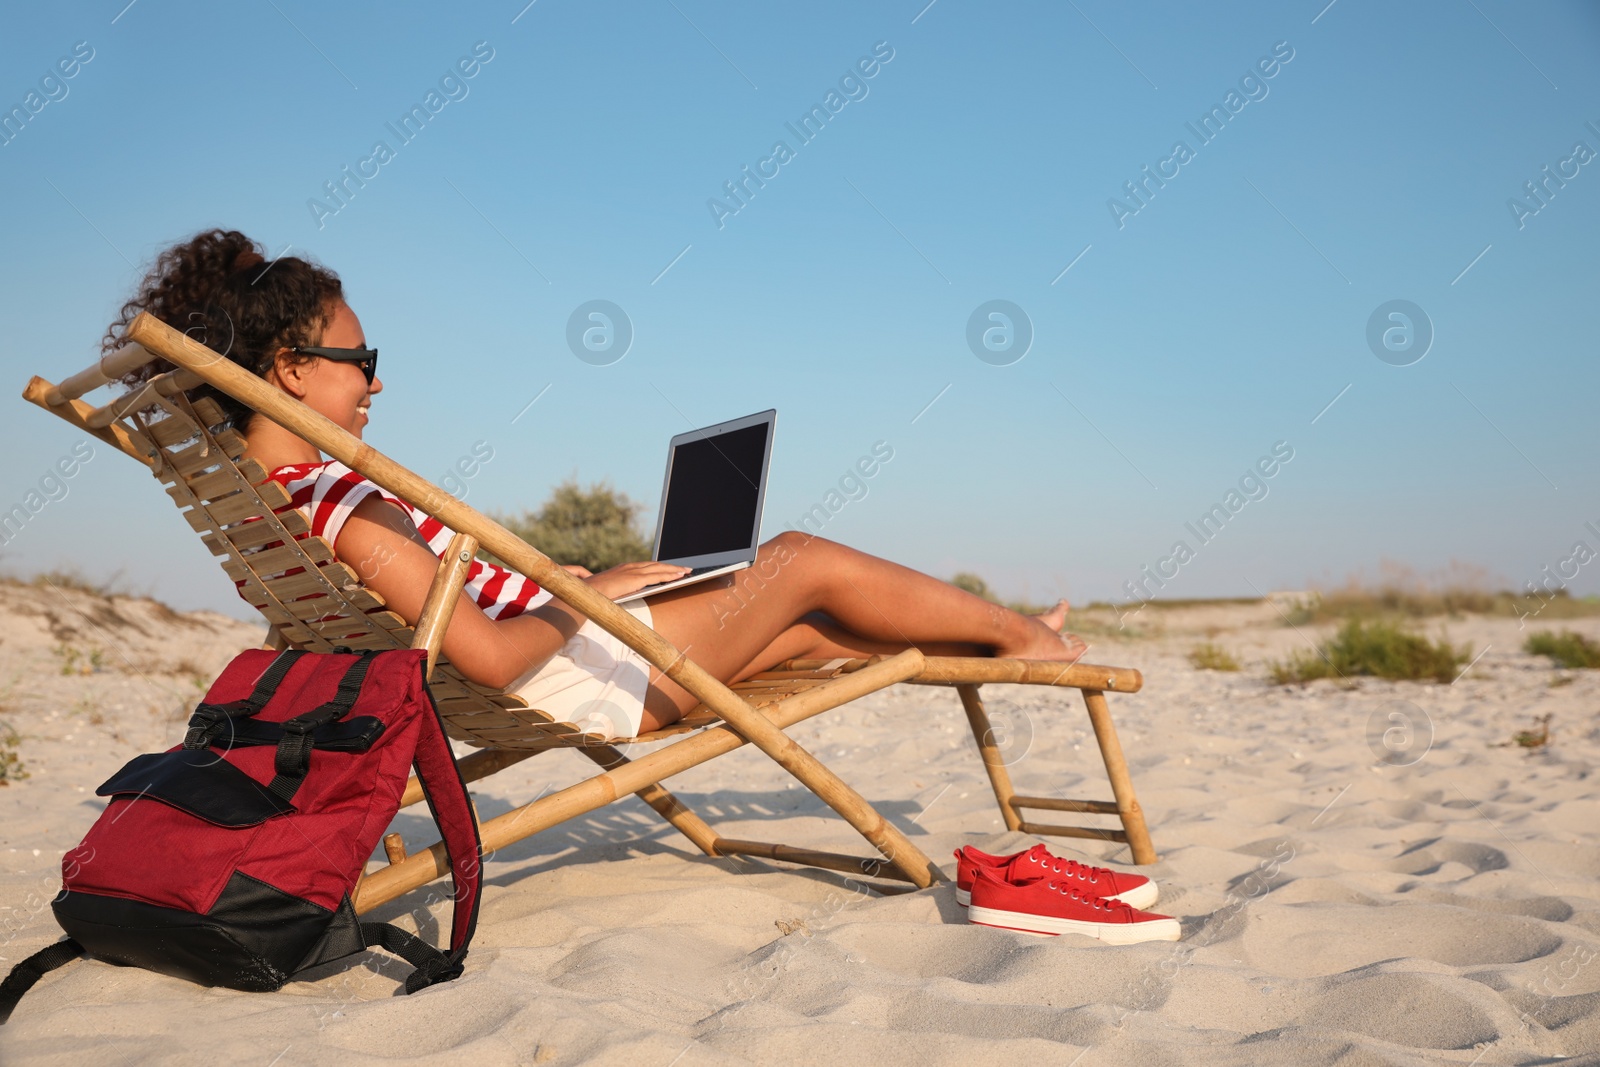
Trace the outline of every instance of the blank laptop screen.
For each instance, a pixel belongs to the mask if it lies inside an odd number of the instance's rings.
[[[761,476],[769,428],[766,423],[680,444],[673,451],[657,559],[668,560],[750,548],[755,538]]]

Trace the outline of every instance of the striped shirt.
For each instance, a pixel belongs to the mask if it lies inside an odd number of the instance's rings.
[[[268,478],[283,485],[291,497],[290,507],[298,509],[311,525],[311,535],[320,537],[337,552],[337,537],[351,514],[361,502],[374,493],[402,509],[434,554],[442,558],[455,532],[433,517],[388,492],[340,462],[331,460],[318,463],[287,465],[269,472]],[[464,589],[489,618],[497,620],[516,617],[551,600],[551,595],[530,579],[514,571],[476,559],[470,564]]]

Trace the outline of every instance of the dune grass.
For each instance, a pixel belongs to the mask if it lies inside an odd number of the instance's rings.
[[[1470,649],[1459,648],[1442,639],[1436,643],[1396,623],[1353,619],[1343,625],[1334,637],[1322,643],[1317,652],[1300,651],[1286,661],[1269,664],[1271,680],[1279,685],[1304,682],[1322,678],[1369,676],[1395,680],[1430,680],[1447,683],[1454,680],[1461,665],[1467,661]]]
[[[34,573],[26,577],[10,573],[0,574],[0,581],[12,585],[28,585],[40,588],[75,591],[104,598],[142,595],[135,592],[123,582],[124,572],[120,569],[104,580],[98,580],[90,577],[77,568],[59,568]]]
[[[1383,615],[1412,618],[1421,618],[1441,615],[1460,616],[1471,614],[1517,618],[1567,619],[1600,616],[1600,597],[1573,598],[1564,588],[1544,597],[1517,594],[1508,590],[1497,591],[1462,589],[1431,591],[1408,590],[1389,587],[1369,588],[1347,586],[1325,592],[1319,591],[1311,603],[1302,605],[1291,614],[1291,622],[1296,625],[1349,618],[1363,618]]]
[[[1242,668],[1237,659],[1222,647],[1210,642],[1206,642],[1195,646],[1188,654],[1188,659],[1191,665],[1198,669],[1225,672],[1239,672]]]
[[[0,787],[6,787],[12,782],[28,778],[29,774],[21,760],[17,750],[20,740],[19,735],[8,725],[0,723]]]
[[[1472,614],[1520,618],[1562,619],[1600,615],[1600,597],[1574,598],[1563,588],[1533,593],[1519,593],[1496,586],[1482,568],[1456,562],[1430,574],[1420,574],[1410,567],[1386,561],[1380,565],[1378,577],[1371,581],[1360,571],[1347,577],[1341,586],[1330,588],[1313,587],[1313,596],[1293,610],[1288,621],[1295,625],[1355,618],[1420,618],[1442,615],[1457,616]]]
[[[1527,731],[1520,731],[1513,735],[1512,743],[1523,748],[1535,748],[1547,746],[1550,742],[1551,735],[1550,724],[1553,718],[1553,712],[1534,718],[1535,728]]]
[[[1527,652],[1548,657],[1561,667],[1570,668],[1600,668],[1600,645],[1581,634],[1566,630],[1558,634],[1547,630],[1530,635],[1524,647]]]

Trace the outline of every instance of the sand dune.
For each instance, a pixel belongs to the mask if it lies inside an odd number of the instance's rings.
[[[892,896],[861,893],[831,875],[697,855],[634,800],[523,842],[493,859],[477,943],[463,979],[409,999],[394,995],[402,964],[371,954],[328,967],[276,994],[241,994],[95,963],[80,963],[41,982],[0,1035],[5,1064],[302,1064],[432,1062],[503,1064],[935,1063],[1364,1064],[1600,1062],[1600,797],[1592,773],[1600,745],[1600,672],[1562,672],[1523,652],[1515,621],[1473,618],[1448,623],[1451,638],[1489,651],[1453,686],[1370,681],[1280,689],[1264,682],[1263,660],[1284,655],[1305,637],[1251,606],[1169,613],[1163,636],[1095,643],[1090,659],[1142,668],[1146,690],[1111,700],[1159,851],[1160,909],[1183,920],[1184,940],[1114,949],[1073,937],[1042,939],[968,925],[949,888]],[[0,908],[5,966],[58,937],[47,903],[59,884],[59,861],[100,810],[92,788],[131,756],[175,741],[187,706],[234,651],[257,643],[261,629],[208,614],[171,618],[150,602],[0,585],[0,720],[17,729],[28,778],[0,790]],[[953,694],[919,689],[878,695],[849,712],[803,724],[794,735],[857,786],[939,861],[964,842],[1001,852],[1030,842],[1004,832]],[[850,832],[753,750],[684,774],[671,785],[733,835],[860,851]],[[1019,786],[1037,793],[1110,795],[1076,694],[987,688]],[[514,767],[478,794],[484,817],[581,773],[578,758],[555,754]],[[1183,656],[1202,632],[1246,661],[1239,675],[1194,671]],[[436,939],[445,910],[419,893],[381,913]],[[1374,746],[1398,707],[1415,721],[1399,763]],[[1497,747],[1550,711],[1555,739],[1544,749]],[[1127,859],[1121,847],[1052,845],[1106,863]],[[426,817],[406,812],[396,822],[411,842],[427,835]],[[96,647],[101,670],[74,674]]]

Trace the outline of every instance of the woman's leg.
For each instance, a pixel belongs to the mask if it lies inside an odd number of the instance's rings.
[[[872,641],[846,631],[824,615],[815,612],[797,622],[782,633],[728,681],[740,681],[790,659],[866,658],[876,655],[894,655],[910,647],[906,643]],[[940,656],[988,656],[988,649],[983,646],[961,642],[921,642],[917,645],[925,654]]]
[[[725,681],[748,676],[786,658],[808,655],[861,654],[872,651],[899,651],[914,645],[929,652],[963,650],[1034,659],[1073,660],[1083,653],[1083,644],[1053,631],[1064,606],[1041,620],[1017,613],[908,568],[823,539],[788,531],[762,545],[752,568],[649,599],[655,629],[714,676]],[[667,723],[695,703],[693,696],[653,671],[653,693],[646,710]],[[838,625],[831,633],[801,619],[818,611]],[[847,650],[829,654],[827,647]]]
[[[894,655],[909,647],[903,643],[875,642],[849,633],[819,614],[813,614],[792,625],[772,641],[750,663],[730,677],[719,680],[736,683],[790,659],[866,658],[876,655]],[[642,729],[648,731],[675,721],[698,704],[698,700],[680,687],[662,678],[659,672],[651,669],[652,683],[645,702],[645,722]],[[943,656],[979,656],[989,654],[986,647],[960,642],[924,642],[917,645],[925,654]]]

